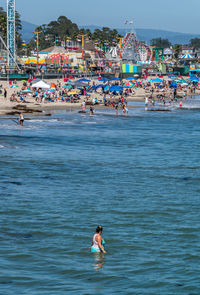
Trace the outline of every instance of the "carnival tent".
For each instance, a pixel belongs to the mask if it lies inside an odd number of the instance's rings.
[[[194,57],[188,53],[188,54],[183,55],[182,58],[183,59],[193,59]]]

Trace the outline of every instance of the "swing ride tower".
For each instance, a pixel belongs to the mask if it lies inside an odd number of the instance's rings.
[[[15,0],[7,0],[7,64],[9,68],[10,69],[14,69],[15,64],[16,62],[15,43]]]

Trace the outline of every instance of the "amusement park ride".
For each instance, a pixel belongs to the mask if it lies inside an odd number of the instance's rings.
[[[143,62],[152,60],[152,52],[149,46],[143,43],[138,41],[135,33],[133,27],[126,35],[124,38],[119,38],[120,40],[119,44],[112,47],[109,52],[104,52],[104,50],[100,50],[96,49],[97,50],[97,54],[99,61],[103,62],[104,59],[110,60],[114,59],[120,61],[120,60],[124,61],[128,63],[136,63],[139,61]],[[7,52],[7,67],[10,71],[17,67],[18,69],[18,65],[16,61],[15,35],[15,0],[7,0],[7,43],[6,45],[0,34],[0,40]],[[83,51],[84,53],[84,49],[82,47]]]
[[[107,54],[105,53],[107,52],[101,52],[104,53],[106,59],[117,60],[122,60],[125,62],[129,63],[146,62],[151,61],[153,57],[152,52],[149,46],[148,46],[143,42],[139,42],[137,39],[136,34],[132,28],[129,32],[128,32],[124,38],[119,38],[120,40],[120,44],[116,46],[113,46]]]
[[[7,52],[7,64],[8,68],[12,70],[16,66],[18,69],[18,66],[16,62],[15,42],[15,0],[7,0],[7,46],[5,43],[3,39],[0,34],[0,40],[5,48]]]

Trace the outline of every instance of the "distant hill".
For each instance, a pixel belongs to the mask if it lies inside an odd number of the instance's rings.
[[[23,40],[28,41],[33,38],[33,32],[37,26],[37,25],[24,21],[22,21],[22,32],[21,30],[22,38]]]
[[[140,41],[144,41],[148,44],[150,44],[150,41],[154,38],[159,38],[159,37],[167,39],[173,44],[188,44],[191,39],[194,38],[200,38],[200,35],[194,34],[181,33],[162,30],[150,29],[145,29],[138,28],[136,31],[137,37]],[[22,38],[27,41],[29,41],[33,36],[33,32],[37,26],[37,25],[24,21],[22,21],[22,28],[23,26],[22,33]],[[103,27],[93,25],[87,26],[81,26],[80,24],[79,28],[90,29],[92,32],[96,29],[100,29]],[[126,30],[121,28],[117,28],[118,32],[122,35],[126,35]]]
[[[150,44],[150,41],[154,38],[159,38],[159,37],[167,39],[173,44],[188,44],[191,39],[194,38],[200,38],[200,35],[195,34],[191,34],[175,32],[167,31],[163,30],[149,29],[145,29],[137,28],[136,31],[137,37],[140,41],[144,41],[148,44]],[[90,26],[78,26],[81,28],[89,29],[92,31],[94,31],[96,29],[100,29],[103,27],[97,26],[92,25]],[[119,33],[119,34],[124,35],[126,34],[126,30],[121,28],[116,28]]]

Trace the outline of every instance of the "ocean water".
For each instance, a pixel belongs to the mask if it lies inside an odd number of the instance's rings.
[[[195,295],[200,294],[199,264],[200,254],[200,111],[190,104],[187,110],[174,110],[170,112],[146,112],[142,109],[130,109],[128,116],[116,116],[114,111],[97,110],[95,116],[81,115],[76,112],[54,112],[51,117],[39,117],[26,121],[23,129],[7,118],[0,119],[0,266],[0,294],[6,295],[21,294],[37,295],[86,294],[168,294]],[[92,255],[89,248],[95,228],[99,224],[104,227],[103,236],[106,242],[107,255]]]

